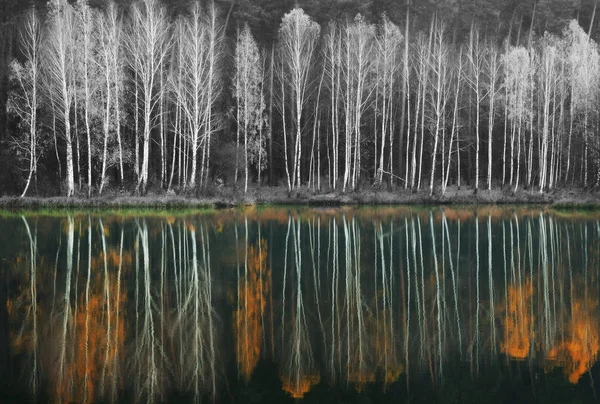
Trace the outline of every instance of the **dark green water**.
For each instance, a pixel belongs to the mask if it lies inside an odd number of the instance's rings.
[[[136,215],[66,214],[54,217],[33,213],[0,217],[0,402],[293,402],[300,399],[309,402],[487,402],[491,403],[534,402],[583,403],[596,401],[596,383],[599,379],[600,323],[600,214],[557,214],[540,207],[508,208],[487,207],[458,209],[436,208],[408,208],[314,209],[278,208],[179,215]]]

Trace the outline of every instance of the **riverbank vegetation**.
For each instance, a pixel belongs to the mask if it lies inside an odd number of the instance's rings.
[[[0,179],[4,185],[0,194],[79,197],[130,195],[196,195],[203,200],[229,203],[328,200],[345,203],[443,202],[454,197],[456,202],[474,201],[468,196],[486,189],[482,202],[552,202],[585,194],[600,185],[600,109],[600,55],[595,38],[596,1],[524,2],[512,6],[484,0],[421,5],[413,2],[325,1],[321,5],[260,0],[253,5],[229,1],[164,4],[156,0],[105,2],[52,0],[6,16],[2,25],[0,80],[5,91],[0,103],[4,117],[0,129]]]
[[[529,206],[544,207],[569,214],[580,211],[590,215],[600,212],[600,203],[596,195],[582,194],[579,190],[557,190],[541,194],[535,190],[520,190],[514,194],[495,189],[473,195],[472,189],[449,187],[444,196],[438,195],[430,196],[427,190],[415,192],[400,190],[385,191],[368,189],[343,193],[335,192],[313,192],[301,190],[289,195],[286,187],[274,187],[251,188],[246,192],[242,189],[235,191],[228,188],[218,190],[208,195],[195,196],[185,195],[166,195],[162,192],[149,191],[146,195],[141,196],[131,195],[127,192],[105,191],[103,195],[95,195],[90,198],[57,196],[47,197],[25,196],[27,197],[9,196],[0,197],[0,216],[4,214],[12,215],[25,211],[47,212],[51,214],[69,211],[128,214],[147,213],[157,214],[170,212],[179,214],[220,211],[224,209],[245,211],[278,208],[285,209],[294,207],[301,208],[310,207],[324,209],[334,208],[353,209],[380,209],[405,207],[411,209],[427,206],[438,206],[445,209],[462,207],[472,210],[481,207],[503,205]]]

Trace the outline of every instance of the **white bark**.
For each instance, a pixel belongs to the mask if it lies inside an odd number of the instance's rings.
[[[288,83],[292,112],[294,157],[292,164],[292,172],[290,188],[296,188],[300,187],[302,120],[309,93],[309,80],[314,62],[314,53],[320,33],[320,26],[309,18],[302,9],[296,8],[284,16],[278,33],[280,58],[282,62],[282,75],[280,79],[282,83]]]
[[[128,60],[137,78],[136,84],[141,89],[143,128],[142,162],[138,184],[142,193],[146,193],[148,182],[150,153],[151,131],[155,124],[155,118],[152,112],[161,100],[163,89],[157,86],[162,66],[165,61],[170,41],[170,37],[165,9],[158,4],[157,0],[143,0],[139,3],[134,5],[131,10],[131,26],[127,43],[129,54]]]
[[[49,11],[45,50],[45,68],[48,78],[46,82],[53,106],[56,107],[56,116],[64,127],[64,136],[66,143],[66,158],[67,171],[66,175],[67,189],[67,197],[73,196],[75,188],[74,179],[74,169],[70,115],[72,101],[74,93],[73,83],[71,79],[73,66],[73,61],[71,60],[73,45],[74,14],[72,7],[65,1],[60,1]]]

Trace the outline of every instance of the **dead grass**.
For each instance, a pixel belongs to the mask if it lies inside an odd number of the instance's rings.
[[[326,190],[318,192],[304,188],[288,193],[287,187],[251,187],[246,194],[241,189],[228,188],[216,189],[205,195],[166,195],[166,193],[150,193],[145,196],[135,196],[118,192],[90,198],[79,197],[75,198],[57,197],[42,198],[30,197],[23,198],[13,197],[0,197],[0,210],[14,212],[33,210],[47,213],[82,210],[86,212],[93,210],[122,212],[128,210],[135,214],[148,210],[178,211],[190,213],[235,207],[244,212],[260,215],[260,211],[273,205],[324,207],[337,207],[341,205],[353,207],[410,205],[460,205],[466,211],[455,212],[448,210],[446,217],[470,216],[469,210],[475,205],[539,205],[551,205],[554,209],[563,211],[572,209],[589,211],[600,210],[600,193],[577,189],[565,189],[542,194],[535,190],[519,190],[516,194],[508,189],[481,190],[476,194],[469,188],[449,187],[444,196],[437,193],[430,197],[428,189],[415,192],[401,188],[377,190],[373,188],[348,192]],[[496,218],[500,213],[490,208],[486,215]]]

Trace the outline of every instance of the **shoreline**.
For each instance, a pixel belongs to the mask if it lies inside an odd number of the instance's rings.
[[[115,209],[136,208],[159,209],[213,209],[232,208],[244,206],[282,206],[286,205],[315,206],[354,206],[369,205],[373,206],[416,205],[548,205],[561,208],[588,209],[600,209],[600,193],[592,192],[581,189],[563,189],[541,194],[535,190],[519,190],[516,194],[509,190],[494,189],[490,191],[480,189],[476,195],[471,188],[449,188],[444,196],[434,194],[430,196],[428,190],[421,190],[414,193],[409,190],[400,189],[392,190],[369,190],[346,192],[315,192],[303,188],[288,195],[287,189],[280,187],[250,188],[247,194],[229,187],[217,190],[208,195],[180,195],[150,192],[144,196],[138,196],[110,191],[101,196],[95,196],[88,198],[84,196],[66,197],[30,197],[6,196],[0,197],[0,210],[76,209]]]

